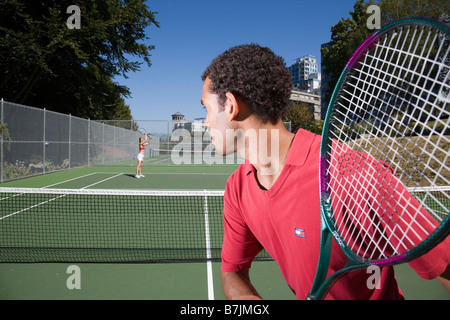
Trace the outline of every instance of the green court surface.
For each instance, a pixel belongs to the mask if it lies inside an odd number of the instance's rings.
[[[114,263],[0,263],[0,299],[5,300],[23,299],[27,300],[42,299],[96,299],[205,300],[209,299],[224,300],[221,286],[219,262],[194,262],[190,263]],[[0,187],[76,189],[162,190],[224,190],[227,179],[236,167],[230,166],[200,167],[143,167],[144,178],[135,179],[134,167],[107,166],[101,167],[94,166],[70,170],[3,183]],[[259,261],[253,263],[250,274],[253,283],[263,298],[271,300],[294,300],[295,296],[285,283],[276,263],[272,261]],[[407,265],[396,266],[397,279],[406,299],[425,299],[448,300],[450,296],[436,281],[427,281],[422,279]],[[77,265],[79,269],[79,280],[80,288],[70,289],[68,285],[73,274],[67,269],[72,265]]]

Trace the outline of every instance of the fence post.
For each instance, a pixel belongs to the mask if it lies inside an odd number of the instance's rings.
[[[71,166],[71,150],[72,146],[71,139],[71,114],[69,114],[69,143],[68,141],[69,147],[68,145],[69,149],[69,154],[68,152],[69,159],[69,163],[68,165],[70,170]]]
[[[46,108],[44,108],[43,111],[43,174],[47,173],[46,172],[45,168],[46,166]]]
[[[0,183],[3,183],[4,179],[4,154],[3,129],[1,132],[1,140],[0,159],[0,163],[1,161],[0,168]],[[4,106],[3,108],[4,103],[4,99],[2,98],[1,97],[0,104],[0,124],[3,125],[3,118]]]
[[[102,147],[103,145],[102,150],[102,164],[106,163],[105,162],[105,123],[103,120],[102,125]]]
[[[87,142],[87,159],[88,157],[87,161],[89,167],[90,165],[90,123],[91,123],[89,118],[88,121],[88,125]]]

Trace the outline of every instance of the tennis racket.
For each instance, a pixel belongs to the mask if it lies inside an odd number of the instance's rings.
[[[335,282],[348,272],[367,268],[372,265],[382,267],[410,261],[426,253],[448,236],[450,231],[450,187],[438,187],[450,185],[449,153],[450,143],[450,108],[449,23],[426,18],[410,18],[395,22],[381,29],[368,38],[354,54],[341,75],[331,98],[325,121],[321,144],[320,169],[321,234],[321,249],[316,275],[308,299],[323,299]],[[348,257],[347,265],[327,278],[331,248],[331,234]]]
[[[150,138],[151,138],[151,134],[147,132],[144,128],[139,128],[138,130],[142,135],[146,135]]]

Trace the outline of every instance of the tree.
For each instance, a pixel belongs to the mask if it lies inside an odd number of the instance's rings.
[[[380,6],[382,22],[385,25],[391,22],[402,18],[414,16],[423,16],[444,19],[450,19],[450,2],[447,0],[380,0],[376,2]]]
[[[314,111],[312,107],[305,103],[291,102],[290,103],[287,110],[283,118],[283,122],[291,122],[291,131],[295,132],[301,128],[317,134],[321,134],[322,128],[322,121],[318,121],[314,119]]]
[[[382,25],[386,25],[395,20],[412,16],[424,16],[448,19],[450,10],[450,2],[446,0],[357,0],[354,6],[354,11],[350,12],[351,18],[342,19],[335,25],[331,27],[331,39],[327,46],[321,50],[323,67],[322,72],[328,74],[330,79],[328,86],[328,90],[325,94],[325,101],[329,102],[334,88],[347,62],[356,50],[373,31],[367,28],[367,20],[371,13],[367,13],[367,6],[374,4],[380,6]]]
[[[364,3],[364,0],[358,0],[354,6],[354,11],[350,12],[351,18],[344,19],[342,18],[339,23],[331,27],[331,40],[326,47],[322,48],[322,63],[323,67],[322,72],[329,75],[328,92],[325,93],[325,100],[329,102],[334,88],[341,74],[344,69],[347,62],[351,57],[354,52],[370,34],[372,31],[367,28],[367,19],[369,16],[366,12],[367,8],[367,4]]]
[[[92,119],[108,119],[120,115],[130,119],[129,106],[125,105],[124,100],[130,93],[129,89],[113,81],[115,76],[121,75],[126,77],[127,73],[138,71],[143,63],[151,67],[150,52],[155,47],[146,43],[148,39],[144,29],[152,25],[159,27],[154,12],[150,11],[143,0],[82,0],[76,1],[81,13],[81,29],[71,29],[67,28],[67,21],[70,16],[67,12],[67,2],[57,0],[5,0],[0,3],[0,96],[9,101],[33,106]]]

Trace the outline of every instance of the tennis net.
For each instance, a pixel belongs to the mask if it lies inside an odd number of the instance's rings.
[[[93,190],[10,188],[0,188],[0,262],[98,262],[103,263],[219,261],[223,235],[223,191],[147,191]],[[256,258],[260,260],[271,260],[270,256],[264,251]]]

